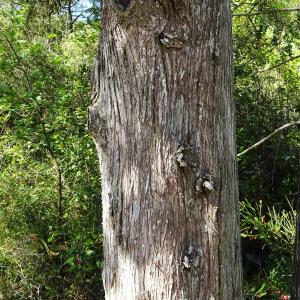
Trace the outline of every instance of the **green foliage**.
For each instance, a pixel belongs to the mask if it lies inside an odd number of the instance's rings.
[[[289,209],[283,209],[277,212],[274,206],[272,208],[264,207],[262,201],[256,204],[252,204],[246,200],[241,203],[241,228],[242,238],[250,240],[257,240],[261,242],[262,251],[265,247],[265,255],[259,263],[261,268],[260,272],[253,272],[253,267],[247,258],[244,264],[245,273],[249,267],[251,275],[245,281],[245,295],[262,297],[268,295],[273,295],[274,299],[278,299],[278,291],[287,293],[290,289],[292,264],[294,252],[296,213],[292,208],[288,201]]]
[[[300,20],[298,12],[278,12],[263,14],[263,12],[285,8],[298,7],[298,1],[292,0],[281,0],[251,1],[236,0],[232,2],[233,14],[233,36],[235,67],[235,98],[237,109],[237,141],[238,153],[243,151],[284,124],[300,119],[299,101],[300,87],[300,60],[299,56],[300,34],[299,30]],[[274,289],[280,289],[287,292],[291,281],[294,227],[294,212],[291,207],[295,207],[298,193],[300,131],[295,127],[281,132],[254,150],[239,158],[239,171],[240,197],[242,201],[242,226],[243,244],[248,246],[243,248],[245,294],[263,297],[272,294],[274,299],[279,299]],[[256,15],[238,16],[246,13],[261,13]],[[258,203],[262,198],[264,205],[252,203]],[[251,205],[246,199],[253,199]],[[291,201],[281,201],[286,198]]]
[[[250,202],[245,199],[241,204],[241,211],[242,215],[241,224],[241,235],[245,238],[257,238],[261,240],[274,251],[282,253],[284,252],[292,257],[294,249],[296,216],[296,211],[291,207],[289,202],[290,209],[288,210],[283,209],[278,212],[276,211],[274,206],[271,208],[267,207],[266,213],[264,213],[262,201],[258,204],[252,206]]]
[[[90,95],[89,76],[96,53],[99,30],[99,24],[90,20],[79,19],[68,27],[68,17],[63,7],[31,1],[20,1],[18,5],[6,1],[0,3],[0,164],[1,171],[0,176],[0,290],[5,299],[88,299],[101,296],[101,269],[102,259],[100,214],[100,187],[97,157],[93,143],[86,130],[87,110]]]
[[[300,19],[297,13],[278,12],[271,14],[267,14],[245,17],[235,16],[233,29],[234,37],[235,73],[235,98],[237,105],[237,128],[238,152],[242,151],[284,124],[300,119],[299,103],[300,83],[300,76],[299,72],[300,58],[296,58],[299,54],[300,37],[299,26]],[[299,132],[293,128],[278,134],[258,148],[239,160],[240,189],[242,198],[257,199],[264,198],[274,205],[286,196],[290,199],[294,199],[297,189],[298,159],[298,149],[300,142]],[[289,1],[233,1],[234,13],[259,12],[286,7],[296,6],[296,1]]]

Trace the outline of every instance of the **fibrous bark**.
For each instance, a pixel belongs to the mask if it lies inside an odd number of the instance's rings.
[[[163,0],[159,1],[125,0],[106,0],[103,4],[102,36],[93,79],[93,104],[90,108],[89,127],[95,141],[101,162],[102,183],[104,253],[105,257],[104,280],[106,299],[182,299],[225,300],[242,299],[238,196],[237,186],[234,111],[232,88],[231,22],[229,0]]]

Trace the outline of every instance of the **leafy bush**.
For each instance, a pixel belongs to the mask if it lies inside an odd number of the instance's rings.
[[[73,31],[66,27],[67,16],[63,7],[53,7],[51,3],[23,0],[15,4],[9,1],[0,5],[0,202],[0,290],[5,299],[90,299],[102,297],[101,273],[102,256],[101,237],[100,181],[97,156],[93,142],[86,131],[87,109],[90,102],[89,76],[97,50],[99,25],[91,20],[78,19],[73,25]]]

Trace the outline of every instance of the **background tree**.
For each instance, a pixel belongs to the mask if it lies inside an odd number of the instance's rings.
[[[236,161],[232,88],[231,20],[229,1],[192,1],[148,1],[104,1],[102,27],[102,37],[94,74],[93,105],[90,109],[90,127],[101,159],[104,249],[105,260],[104,279],[107,299],[235,299],[242,299]]]

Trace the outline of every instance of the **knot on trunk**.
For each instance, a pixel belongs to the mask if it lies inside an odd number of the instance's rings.
[[[198,168],[199,162],[198,154],[196,150],[196,147],[188,146],[179,146],[176,151],[175,154],[175,158],[179,166],[183,168],[188,168],[192,170],[196,170]]]
[[[216,187],[215,187],[216,185],[214,177],[212,174],[207,173],[198,177],[195,183],[195,190],[199,192],[210,193],[214,191]]]
[[[128,9],[129,9],[130,6],[132,1],[130,0],[113,0],[113,2],[117,8],[123,12],[124,12]]]
[[[197,268],[200,264],[200,259],[202,255],[202,250],[199,246],[196,250],[191,244],[189,247],[184,250],[182,260],[183,268],[187,270],[189,270],[193,268]]]

